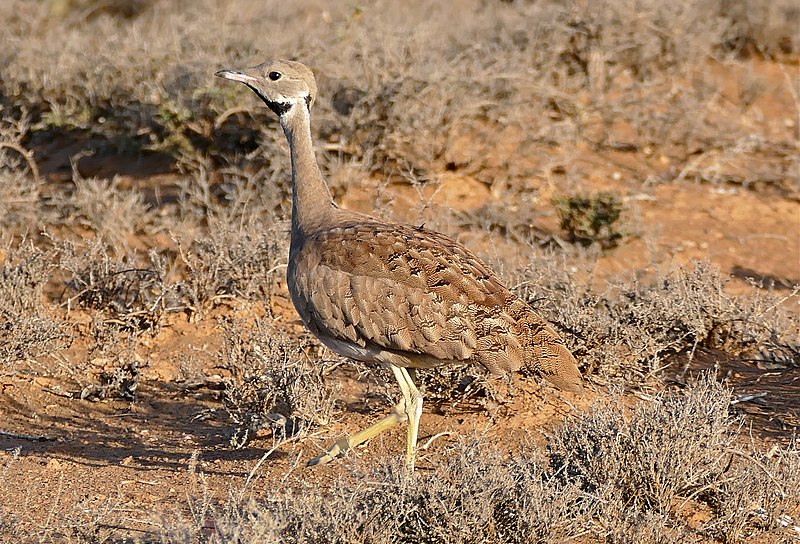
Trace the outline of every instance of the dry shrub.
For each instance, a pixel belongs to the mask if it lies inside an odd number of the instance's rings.
[[[65,305],[97,310],[102,313],[104,322],[134,331],[157,327],[167,312],[184,309],[178,298],[174,285],[166,281],[167,272],[165,260],[152,250],[146,255],[128,254],[116,257],[110,247],[102,241],[96,239],[85,248],[65,241],[60,248],[60,267],[66,275],[67,297]]]
[[[37,207],[41,182],[35,160],[32,153],[24,147],[22,141],[29,131],[29,117],[21,112],[18,118],[0,118],[0,228],[12,232],[20,232],[24,236],[34,235],[38,232],[34,227],[41,218],[37,216]]]
[[[627,511],[610,520],[599,541],[609,544],[684,544],[688,542],[696,542],[700,540],[697,536],[693,536],[683,525],[666,514],[650,511],[645,512],[637,511]]]
[[[111,362],[112,366],[102,369],[97,377],[97,382],[84,386],[77,397],[83,400],[97,401],[112,398],[117,398],[133,402],[136,398],[135,394],[139,384],[141,372],[140,371],[141,364],[136,358],[131,358],[125,361],[117,360]]]
[[[738,2],[734,0],[721,0],[718,5],[720,14],[730,20],[729,26],[726,30],[719,45],[722,49],[731,51],[744,58],[753,55],[762,55],[773,58],[798,52],[800,44],[796,33],[792,33],[790,29],[796,28],[800,18],[800,10],[797,6],[782,2],[750,3]]]
[[[309,490],[279,490],[237,509],[223,511],[215,521],[214,542],[257,542],[369,544],[409,543],[495,543],[564,542],[569,536],[581,533],[589,513],[581,506],[578,490],[573,486],[562,486],[546,476],[542,460],[524,456],[508,459],[481,438],[455,445],[444,463],[432,473],[418,473],[411,482],[405,479],[405,469],[398,463],[358,469],[353,474],[339,477],[328,487]],[[176,542],[192,542],[191,532],[185,532],[178,541],[172,533],[165,541]]]
[[[532,264],[523,273],[522,295],[536,307],[546,305],[544,309],[565,333],[567,343],[591,374],[598,373],[606,378],[623,379],[630,384],[642,384],[665,368],[671,356],[680,353],[692,353],[699,346],[711,347],[784,367],[795,365],[800,358],[800,344],[797,340],[798,319],[782,309],[773,295],[755,290],[747,298],[727,294],[718,269],[705,262],[697,262],[658,276],[650,283],[644,284],[637,279],[611,286],[603,293],[577,283],[563,263],[554,263],[546,256],[534,256]]]
[[[148,364],[136,351],[143,331],[112,320],[106,320],[96,315],[91,324],[91,343],[89,347],[89,359],[85,362],[71,365],[72,377],[77,383],[77,390],[72,393],[73,397],[82,400],[96,401],[111,398],[116,398],[131,401],[135,400],[141,376],[141,369]]]
[[[506,401],[502,388],[499,388],[497,382],[479,365],[470,364],[436,368],[431,371],[422,369],[417,372],[417,385],[423,391],[426,401],[436,409],[444,413],[461,410],[465,411],[490,409]],[[393,398],[397,396],[396,382],[392,381]]]
[[[181,221],[195,227],[194,233],[183,224],[175,231],[182,233],[175,238],[183,269],[180,290],[196,318],[202,318],[206,310],[233,298],[262,301],[268,313],[277,281],[284,275],[289,243],[289,222],[280,218],[281,205],[287,201],[288,185],[270,166],[261,164],[252,173],[233,167],[227,168],[223,176],[211,176],[211,166],[206,162],[190,161],[182,164],[187,173],[180,185],[180,196],[177,210]]]
[[[793,184],[796,180],[795,130],[766,122],[758,102],[763,93],[785,94],[740,57],[798,53],[797,10],[794,0],[747,3],[710,0],[688,3],[606,1],[592,11],[579,1],[491,2],[476,0],[401,5],[383,0],[356,7],[348,3],[211,1],[12,0],[0,3],[1,110],[12,119],[0,125],[0,139],[26,151],[78,144],[145,157],[154,150],[171,155],[184,173],[178,201],[165,204],[156,212],[122,179],[74,179],[73,184],[37,183],[32,164],[16,147],[0,148],[0,227],[36,236],[42,224],[70,239],[89,235],[99,242],[51,254],[24,243],[5,252],[0,287],[0,360],[4,364],[44,354],[67,343],[64,324],[51,318],[41,289],[60,262],[71,302],[93,312],[92,377],[79,379],[84,398],[133,397],[138,382],[137,335],[161,322],[164,312],[189,308],[198,315],[228,297],[269,299],[286,255],[287,226],[269,220],[285,213],[289,169],[285,139],[273,115],[244,89],[213,79],[214,69],[251,65],[278,54],[304,61],[314,69],[321,89],[312,124],[323,170],[330,174],[346,166],[391,182],[399,177],[423,182],[448,169],[490,184],[503,178],[517,201],[532,205],[543,170],[578,176],[583,172],[569,154],[583,148],[660,156],[673,160],[667,178],[722,182]],[[455,445],[447,463],[406,483],[397,464],[360,469],[329,486],[298,485],[284,493],[281,488],[246,507],[228,503],[210,527],[203,518],[171,541],[407,542],[545,541],[680,542],[699,537],[674,513],[674,499],[707,505],[714,518],[701,529],[707,537],[732,541],[776,529],[789,514],[797,521],[798,469],[797,445],[766,454],[734,446],[717,393],[690,391],[685,399],[670,397],[626,415],[612,408],[570,424],[553,440],[562,464],[536,448],[503,456],[483,440]],[[562,259],[536,253],[519,292],[555,321],[590,374],[640,385],[677,354],[707,345],[784,367],[798,363],[797,320],[787,317],[770,297],[738,298],[725,295],[718,272],[706,266],[675,270],[648,283],[629,281],[598,291],[575,280],[566,263],[572,249]],[[318,359],[306,337],[295,341],[261,321],[227,324],[223,358],[231,376],[225,404],[240,428],[233,442],[241,444],[266,421],[278,440],[331,417],[333,406]],[[427,393],[461,401],[492,399],[493,392],[469,366],[422,377]],[[519,241],[530,241],[535,212],[486,208],[484,220]],[[180,238],[174,271],[165,253],[135,254],[128,250],[161,230]],[[695,449],[692,431],[713,446],[684,474],[674,474],[686,462],[664,444],[671,440]],[[740,172],[717,169],[756,156],[769,166]],[[730,92],[731,73],[719,78],[709,64],[724,70],[753,70]],[[615,454],[642,471],[636,475],[614,466]],[[102,541],[104,533],[74,535],[75,541]],[[631,442],[629,453],[613,449],[620,436]],[[725,445],[728,467],[720,473],[718,450]],[[523,135],[507,146],[505,130]],[[589,454],[609,450],[608,460]],[[47,541],[47,530],[30,538]]]
[[[134,400],[141,374],[141,368],[147,364],[136,352],[142,334],[156,334],[166,315],[185,308],[174,283],[169,282],[165,259],[152,250],[146,255],[129,253],[117,256],[105,241],[95,239],[85,246],[63,241],[55,250],[65,287],[63,304],[70,312],[74,308],[88,310],[92,317],[88,335],[90,341],[87,361],[75,361],[69,367],[71,379],[78,384],[73,396],[82,400],[99,400],[110,398]]]
[[[652,402],[640,403],[625,412],[619,404],[602,403],[555,433],[548,447],[552,468],[561,480],[577,484],[588,493],[601,499],[599,525],[624,541],[633,534],[631,521],[648,518],[663,526],[679,529],[677,535],[686,532],[678,512],[688,502],[704,505],[712,512],[711,519],[696,530],[700,535],[721,537],[726,541],[737,541],[744,536],[763,534],[780,535],[798,510],[797,490],[800,485],[800,459],[795,443],[785,448],[776,447],[770,455],[740,446],[739,421],[728,413],[731,392],[707,377],[691,385],[681,394],[663,394]],[[663,534],[674,542],[676,533],[666,530]],[[660,541],[650,536],[649,541]]]
[[[162,149],[177,158],[213,156],[219,162],[239,162],[244,153],[273,165],[258,149],[260,143],[271,150],[282,137],[273,116],[252,97],[243,99],[243,90],[214,80],[210,73],[223,66],[251,65],[277,54],[309,62],[319,76],[321,97],[315,112],[316,138],[335,160],[355,161],[384,175],[428,179],[449,164],[490,183],[499,165],[493,163],[497,126],[519,126],[531,135],[519,151],[583,140],[602,148],[621,144],[637,152],[647,146],[662,148],[734,149],[759,120],[748,115],[698,115],[724,88],[707,72],[708,58],[732,66],[742,54],[774,55],[798,50],[798,11],[791,0],[742,6],[716,0],[687,3],[639,2],[633,11],[626,2],[605,1],[600,9],[587,11],[581,2],[483,2],[476,0],[402,6],[385,0],[358,7],[342,4],[319,6],[318,1],[249,3],[241,0],[187,4],[181,1],[137,2],[137,8],[123,15],[108,2],[82,2],[80,7],[49,9],[45,4],[17,0],[0,4],[0,16],[9,30],[0,39],[4,72],[0,93],[3,102],[31,111],[32,124],[41,137],[84,135],[125,149]],[[471,162],[452,154],[452,147],[468,127],[474,134]],[[765,135],[766,147],[781,147],[791,136]],[[527,172],[509,172],[511,181],[524,180]],[[61,9],[70,16],[54,16]]]
[[[37,203],[39,196],[39,188],[32,177],[22,172],[12,172],[0,171],[0,228],[7,232],[16,232],[24,236],[38,235],[37,222],[40,218],[37,213]]]
[[[288,525],[287,535],[298,535],[289,542],[314,542],[314,535],[335,535],[336,542],[371,543],[493,543],[559,542],[581,531],[580,525],[586,518],[576,487],[556,485],[543,471],[541,460],[522,456],[509,459],[491,447],[485,438],[455,445],[447,454],[447,460],[432,473],[416,475],[412,481],[406,481],[403,467],[397,464],[374,468],[337,481],[326,496],[319,513],[312,513],[298,504],[299,495],[283,501],[284,513],[296,512]],[[349,505],[344,512],[338,505]]]
[[[744,536],[778,537],[791,535],[785,525],[797,512],[796,493],[800,480],[800,459],[795,445],[764,455],[737,444],[738,421],[727,413],[730,392],[709,379],[690,385],[684,393],[666,395],[637,405],[626,414],[619,407],[620,398],[601,404],[556,432],[546,449],[532,446],[504,455],[483,436],[458,442],[442,453],[445,459],[430,472],[419,471],[408,481],[399,461],[358,468],[328,484],[274,490],[255,502],[229,502],[220,509],[196,508],[214,520],[211,542],[364,543],[495,543],[570,542],[583,538],[605,542],[675,543],[720,537],[732,542]],[[168,542],[192,542],[209,523],[200,518],[163,536]],[[680,506],[688,500],[707,507],[712,519],[698,526],[689,524]]]
[[[675,497],[689,497],[708,489],[709,483],[720,481],[729,461],[729,449],[733,446],[736,436],[735,422],[728,413],[730,392],[712,382],[707,381],[689,389],[686,396],[665,395],[651,403],[640,403],[631,409],[630,419],[626,419],[622,407],[611,405],[596,406],[574,423],[567,424],[554,435],[549,447],[553,469],[565,480],[575,482],[589,493],[605,496],[610,493],[622,501],[620,508],[666,512]]]
[[[263,427],[271,427],[274,440],[279,441],[306,430],[313,425],[323,425],[329,422],[333,413],[333,398],[325,383],[324,372],[327,365],[313,351],[308,337],[295,338],[278,329],[267,319],[256,319],[252,325],[247,326],[239,322],[222,322],[224,337],[222,352],[222,367],[232,375],[225,392],[224,403],[229,415],[238,426],[230,442],[237,447],[243,447],[254,433]]]
[[[623,206],[619,197],[613,193],[600,193],[593,195],[575,195],[556,199],[552,202],[560,215],[560,228],[567,233],[569,242],[577,242],[586,247],[596,242],[604,249],[609,249],[617,246],[623,236],[617,223],[623,210]]]
[[[93,178],[87,179],[74,175],[74,189],[61,205],[63,215],[62,221],[82,234],[81,228],[88,230],[117,251],[122,251],[130,247],[135,237],[153,233],[155,214],[145,202],[142,194],[134,190],[127,190],[122,187],[123,179],[116,177],[110,180]]]
[[[725,542],[738,542],[747,537],[757,536],[763,532],[781,529],[792,530],[791,525],[799,526],[800,514],[800,449],[796,440],[785,447],[774,446],[769,452],[760,451],[756,448],[737,448],[727,451],[732,456],[729,476],[702,495],[716,514],[705,529],[708,534]]]
[[[23,239],[16,248],[11,242],[7,243],[0,262],[0,365],[4,366],[23,360],[55,352],[67,346],[71,335],[62,322],[49,315],[43,308],[45,301],[43,290],[55,268],[53,253],[39,248],[29,241]]]
[[[205,310],[232,298],[262,301],[268,312],[271,307],[270,302],[278,280],[283,276],[288,253],[286,223],[278,222],[268,225],[258,221],[244,227],[232,227],[227,224],[214,224],[207,237],[193,240],[187,249],[182,251],[182,259],[186,267],[186,274],[179,288],[187,300],[187,304],[198,318],[202,317]]]
[[[241,230],[262,228],[264,222],[280,222],[276,215],[288,215],[290,208],[284,209],[291,197],[289,153],[275,148],[286,146],[285,136],[274,132],[275,142],[262,142],[263,148],[247,157],[247,163],[241,166],[230,165],[221,170],[215,170],[212,162],[206,158],[185,157],[179,165],[184,174],[179,183],[180,192],[177,212],[182,219],[192,221],[206,228],[220,228],[219,224],[235,225]]]

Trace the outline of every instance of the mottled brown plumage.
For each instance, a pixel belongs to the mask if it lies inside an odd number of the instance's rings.
[[[581,378],[575,360],[551,326],[501,283],[490,268],[462,245],[444,235],[424,228],[389,222],[336,207],[320,173],[311,147],[310,108],[317,95],[313,75],[303,64],[277,60],[242,72],[220,71],[217,75],[246,83],[279,116],[291,149],[293,189],[292,235],[287,278],[292,300],[304,324],[329,348],[342,355],[358,360],[379,362],[393,369],[405,397],[390,415],[376,425],[334,445],[311,463],[326,462],[398,421],[409,420],[408,464],[412,468],[422,399],[413,382],[413,369],[456,363],[477,362],[496,374],[525,369],[536,371],[563,390],[581,391]]]
[[[371,219],[349,218],[344,213],[343,221],[309,234],[291,255],[288,274],[292,300],[309,329],[325,343],[332,341],[354,344],[367,352],[366,360],[380,360],[403,367],[426,368],[450,362],[478,362],[496,375],[526,367],[558,381],[557,385],[569,390],[581,382],[572,358],[555,331],[528,306],[506,288],[483,262],[463,246],[443,235],[429,230]]]

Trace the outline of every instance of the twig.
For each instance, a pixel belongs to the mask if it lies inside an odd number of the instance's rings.
[[[53,394],[53,395],[65,398],[71,399],[75,399],[75,393],[60,390],[60,387],[57,386],[57,388],[46,387],[42,387],[42,390],[47,393]]]
[[[254,478],[256,473],[261,466],[267,459],[271,455],[276,451],[279,446],[280,446],[287,442],[285,441],[276,444],[263,454],[259,460],[248,474],[244,483],[241,489],[240,489],[238,498],[239,502],[243,499],[245,491],[246,491],[250,483]]]
[[[753,400],[762,398],[767,396],[767,392],[759,392],[761,393],[748,394],[744,394],[730,401],[730,404],[733,405],[740,403],[753,401]]]
[[[251,107],[245,106],[240,106],[238,107],[233,107],[218,115],[214,123],[214,128],[219,129],[230,116],[240,113],[248,113],[252,115],[253,111]]]
[[[730,477],[722,480],[715,480],[695,490],[684,499],[679,508],[681,509],[691,500],[692,500],[699,495],[704,491],[713,487],[730,482],[736,481],[738,479],[735,477]]]
[[[0,142],[0,149],[5,148],[15,151],[23,157],[28,164],[34,178],[34,181],[37,187],[41,185],[41,180],[38,169],[33,159],[33,155],[31,151],[27,150],[18,144],[11,142]]]
[[[421,446],[417,449],[426,450],[429,448],[433,441],[443,436],[451,436],[455,434],[454,432],[446,431],[437,434],[431,437]]]
[[[54,441],[57,439],[43,435],[32,435],[20,433],[16,433],[7,431],[0,430],[0,437],[4,437],[31,441],[38,442]]]
[[[145,485],[149,485],[153,486],[160,485],[160,482],[149,480],[138,479],[134,479],[132,480],[122,480],[119,484],[125,485],[133,483],[139,483]]]
[[[631,392],[631,393],[638,398],[649,402],[659,402],[659,401],[658,397],[650,395],[647,394],[641,391],[635,390]]]
[[[777,64],[783,75],[786,80],[789,91],[793,98],[793,102],[798,113],[800,113],[800,100],[793,84],[793,80],[792,76],[788,73],[782,63],[777,63]]]
[[[782,497],[786,497],[785,491],[782,485],[770,472],[766,466],[762,463],[750,455],[742,451],[731,448],[727,448],[725,451],[731,454],[735,454],[748,460],[763,470],[763,471],[778,489],[780,492]]]

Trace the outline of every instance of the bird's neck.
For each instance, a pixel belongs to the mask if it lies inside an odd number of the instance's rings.
[[[310,126],[310,111],[305,107],[299,104],[281,118],[281,124],[289,144],[291,157],[292,177],[292,236],[307,234],[325,222],[328,215],[336,208],[329,189],[322,176],[314,154]]]

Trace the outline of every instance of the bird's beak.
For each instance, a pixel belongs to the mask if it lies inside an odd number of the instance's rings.
[[[215,76],[222,78],[236,81],[244,83],[249,85],[257,83],[257,79],[245,73],[240,71],[230,70],[222,70],[215,72]]]

